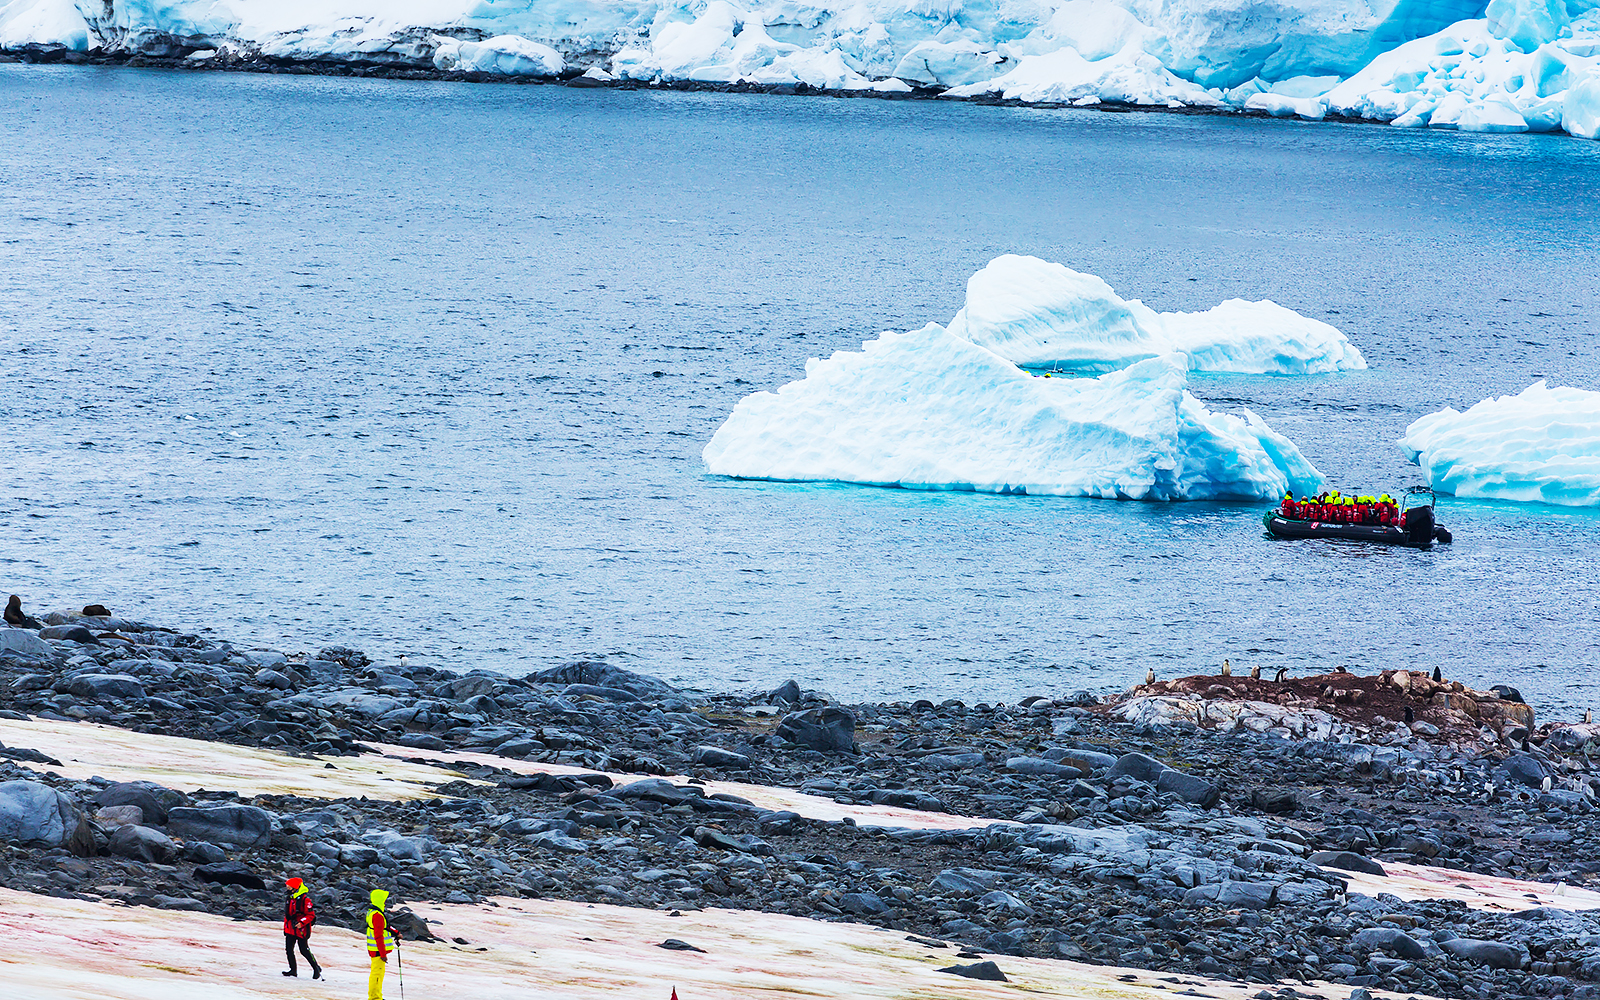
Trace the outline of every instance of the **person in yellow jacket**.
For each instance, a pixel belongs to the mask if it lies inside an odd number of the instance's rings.
[[[375,889],[370,892],[370,905],[365,918],[367,948],[371,962],[368,991],[368,1000],[383,1000],[383,988],[389,954],[398,947],[398,935],[393,932],[386,919],[385,908],[389,894],[387,890]]]

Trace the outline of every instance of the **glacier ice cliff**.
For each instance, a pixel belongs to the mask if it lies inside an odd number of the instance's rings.
[[[1449,407],[1413,421],[1400,442],[1412,461],[1420,465],[1434,489],[1466,497],[1542,502],[1570,506],[1600,506],[1600,392],[1567,387],[1550,388],[1543,379],[1517,395],[1483,400],[1462,413]]]
[[[886,332],[857,351],[807,362],[806,377],[772,392],[757,392],[741,400],[702,452],[709,473],[734,477],[791,481],[834,481],[915,489],[1155,500],[1274,498],[1288,489],[1315,493],[1323,478],[1293,444],[1247,410],[1240,415],[1214,413],[1186,390],[1186,367],[1176,355],[1150,358],[1097,378],[1049,378],[1034,376],[994,353],[933,324],[909,333]]]
[[[1600,4],[1595,0],[971,0],[323,0],[0,0],[0,48],[57,47],[169,57],[326,61],[419,69],[544,77],[589,74],[592,78],[813,87],[827,90],[900,91],[929,87],[954,97],[991,96],[1028,102],[1230,108],[1312,120],[1331,115],[1468,131],[1556,131],[1592,138],[1600,132]]]
[[[1031,256],[1003,255],[969,278],[965,303],[947,330],[1024,367],[1081,372],[1113,371],[1145,359],[1175,352],[1188,370],[1261,374],[1316,374],[1367,368],[1363,356],[1338,329],[1269,301],[1230,300],[1202,313],[1158,313],[1137,300],[1123,300],[1100,278]]]

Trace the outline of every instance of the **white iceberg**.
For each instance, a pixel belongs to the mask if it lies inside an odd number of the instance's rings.
[[[947,329],[1024,367],[1110,372],[1144,359],[1177,352],[1190,370],[1258,374],[1314,374],[1367,368],[1360,352],[1337,328],[1268,301],[1231,300],[1199,313],[1158,313],[1137,300],[1123,300],[1100,278],[1030,256],[1004,255],[969,278],[965,303]]]
[[[833,481],[916,489],[1158,500],[1278,497],[1287,489],[1314,494],[1324,479],[1292,443],[1247,410],[1241,416],[1213,413],[1186,390],[1186,364],[1176,355],[1151,358],[1095,379],[1037,378],[993,352],[932,324],[909,333],[886,332],[857,352],[840,351],[827,360],[810,359],[805,378],[773,392],[756,392],[741,401],[703,450],[708,472],[732,477],[792,481]]]
[[[1421,466],[1435,490],[1465,497],[1540,502],[1571,506],[1600,506],[1600,392],[1565,387],[1551,388],[1541,379],[1520,394],[1484,400],[1463,412],[1448,407],[1412,422],[1400,442],[1411,460]]]

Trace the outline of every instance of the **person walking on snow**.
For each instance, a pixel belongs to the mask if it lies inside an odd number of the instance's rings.
[[[398,947],[398,936],[390,928],[384,912],[389,894],[387,890],[375,889],[370,892],[370,905],[366,915],[366,943],[371,962],[368,992],[368,1000],[383,1000],[383,989],[388,957],[391,951]]]
[[[288,968],[282,975],[289,977],[297,977],[296,946],[313,969],[313,979],[320,979],[322,970],[308,947],[309,934],[315,921],[314,909],[308,890],[300,878],[291,878],[286,881],[288,896],[285,906],[283,927],[286,940],[285,944]]]

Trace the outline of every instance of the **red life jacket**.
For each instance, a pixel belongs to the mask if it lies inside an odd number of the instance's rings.
[[[1280,511],[1283,516],[1287,518],[1293,518],[1295,515],[1295,504],[1292,498],[1287,497],[1282,500],[1280,507]]]
[[[309,892],[292,898],[286,902],[283,929],[286,936],[304,939],[309,937],[311,928],[315,921],[314,909]]]

